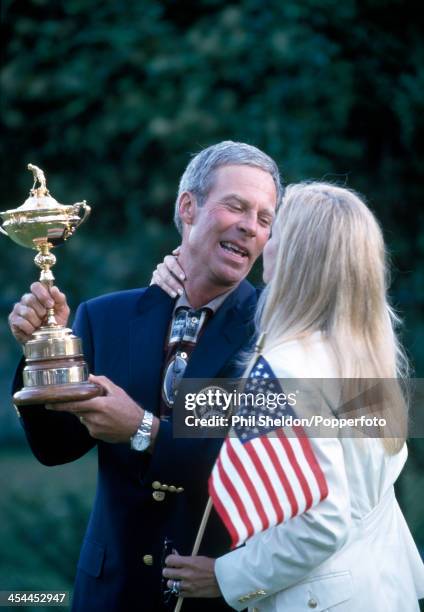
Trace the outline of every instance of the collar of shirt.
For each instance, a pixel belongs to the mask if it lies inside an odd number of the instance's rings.
[[[209,308],[214,315],[218,309],[229,295],[238,287],[236,286],[215,298],[208,303],[198,308],[197,310],[200,310],[200,308]],[[185,291],[178,299],[175,304],[173,312],[174,317],[177,308],[183,307],[193,308],[189,302]]]

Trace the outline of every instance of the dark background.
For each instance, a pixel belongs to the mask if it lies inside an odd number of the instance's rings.
[[[36,0],[2,1],[2,135],[1,210],[16,208],[26,199],[33,178],[25,167],[29,161],[44,169],[52,195],[63,204],[87,199],[93,210],[91,218],[57,254],[56,278],[74,310],[80,301],[102,293],[146,284],[156,263],[179,242],[171,221],[178,179],[193,152],[224,139],[241,140],[261,147],[277,160],[286,183],[312,178],[334,181],[363,192],[381,222],[393,264],[392,302],[404,320],[403,338],[418,376],[424,376],[424,324],[421,315],[424,298],[424,239],[423,222],[424,28],[414,2],[391,0],[305,0],[224,2],[220,0],[174,1]],[[22,434],[10,406],[9,383],[19,352],[7,330],[7,313],[37,275],[31,253],[0,236],[0,425],[2,494],[0,500],[0,588],[69,588],[93,492],[96,465],[94,455],[67,467],[44,468],[36,464],[23,443]],[[398,496],[418,544],[424,550],[423,442],[411,439],[409,463],[399,483]],[[251,278],[258,280],[259,265]]]

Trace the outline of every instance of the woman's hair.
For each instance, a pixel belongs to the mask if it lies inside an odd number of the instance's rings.
[[[384,446],[390,452],[397,452],[402,445],[407,422],[406,395],[401,389],[408,373],[408,362],[396,337],[395,326],[400,322],[387,301],[388,269],[382,232],[374,215],[356,193],[351,190],[322,182],[312,182],[288,185],[272,232],[278,232],[279,243],[272,277],[260,298],[257,314],[258,333],[266,332],[265,349],[270,349],[284,341],[305,336],[315,331],[321,330],[332,346],[339,368],[338,376],[343,379],[395,379],[396,393],[391,392],[392,407],[383,406],[385,414],[394,410],[397,432],[401,426],[402,435],[396,434],[396,438],[389,438],[390,427],[384,431]]]

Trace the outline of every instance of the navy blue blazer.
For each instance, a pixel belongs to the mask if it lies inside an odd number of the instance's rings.
[[[55,465],[75,460],[97,444],[98,450],[98,481],[95,499],[79,560],[73,599],[73,611],[78,612],[101,610],[119,612],[135,608],[148,612],[156,612],[162,609],[160,592],[161,572],[161,552],[165,535],[172,538],[179,554],[190,555],[207,499],[207,480],[222,441],[218,439],[178,439],[173,437],[172,423],[162,422],[152,455],[131,450],[128,444],[113,444],[94,440],[76,417],[68,413],[55,413],[41,408],[26,407],[21,410],[23,425],[33,453],[45,465]],[[74,326],[75,333],[82,338],[85,356],[93,373],[107,376],[145,408],[157,415],[159,410],[161,382],[166,336],[175,301],[155,285],[146,289],[138,289],[106,295],[81,304],[77,311]],[[184,377],[198,378],[235,376],[238,372],[234,356],[253,339],[253,316],[257,300],[257,292],[246,280],[228,297],[207,325],[191,357]],[[199,554],[215,557],[229,550],[229,537],[214,511],[211,516]],[[183,610],[212,610],[229,609],[223,599],[186,599]],[[153,497],[155,481],[185,489],[179,493],[166,492],[163,501]],[[22,379],[19,372],[15,380],[15,388],[22,387]],[[151,555],[154,561],[150,566],[145,563],[145,555]]]

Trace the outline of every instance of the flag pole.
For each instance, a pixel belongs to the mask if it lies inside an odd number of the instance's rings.
[[[205,509],[192,551],[192,556],[197,556],[200,546],[211,511],[212,507],[212,499],[213,498],[209,497]],[[183,603],[184,599],[183,597],[179,597],[175,607],[174,612],[179,612]]]
[[[212,506],[212,499],[213,498],[209,497],[205,509],[199,529],[196,538],[196,540],[193,547],[192,556],[197,555],[199,550],[209,516],[211,512]]]

